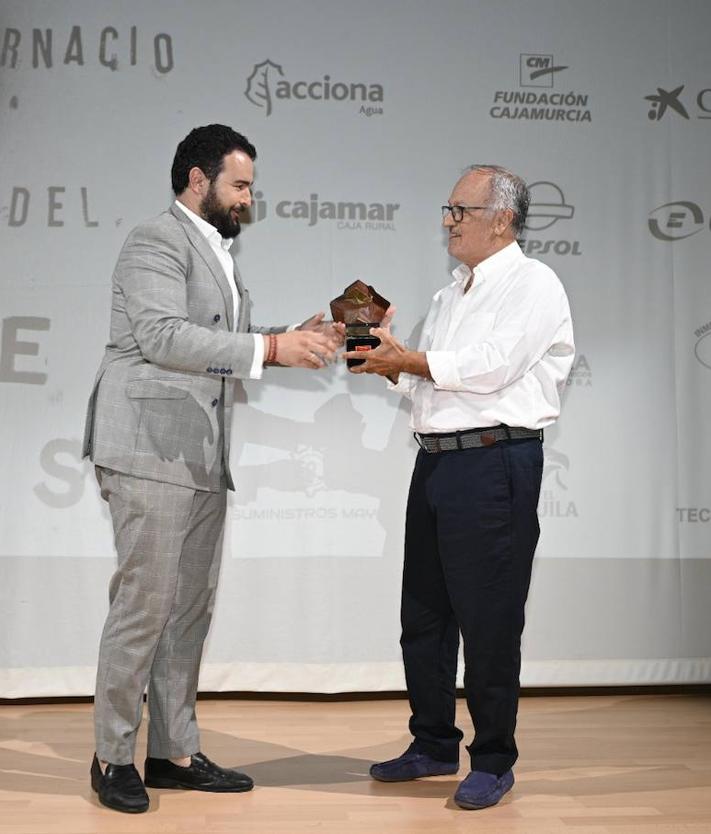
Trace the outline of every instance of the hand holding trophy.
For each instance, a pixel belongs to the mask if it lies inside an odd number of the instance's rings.
[[[388,325],[392,315],[390,302],[382,296],[372,287],[357,279],[345,289],[342,295],[334,299],[329,303],[334,322],[341,322],[345,324],[347,351],[366,352],[378,347],[381,339],[370,334],[370,329]],[[347,358],[347,366],[352,367],[362,364],[365,359]]]

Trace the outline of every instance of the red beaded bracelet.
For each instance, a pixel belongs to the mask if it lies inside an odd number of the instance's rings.
[[[265,365],[272,365],[276,364],[277,350],[277,338],[275,334],[268,334],[268,339],[269,341],[267,355],[265,361]]]

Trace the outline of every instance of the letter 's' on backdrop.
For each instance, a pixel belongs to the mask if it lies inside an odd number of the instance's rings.
[[[108,331],[111,270],[128,230],[170,205],[169,170],[177,142],[195,125],[222,121],[245,133],[259,148],[254,207],[239,242],[239,263],[260,325],[295,322],[323,308],[356,278],[373,285],[398,306],[397,337],[416,340],[431,295],[450,278],[439,209],[464,166],[476,162],[500,163],[523,175],[533,188],[524,249],[556,270],[572,302],[578,349],[559,425],[548,433],[540,510],[542,530],[528,611],[522,682],[531,686],[711,681],[711,229],[711,52],[711,7],[706,0],[631,0],[619,4],[586,0],[351,1],[60,2],[4,0],[0,6],[0,608],[0,697],[90,694],[97,650],[114,560],[111,527],[89,464],[79,459],[84,407]],[[376,379],[348,376],[342,363],[319,374],[272,369],[244,387],[233,430],[237,493],[230,498],[220,593],[200,686],[208,690],[346,691],[402,689],[398,617],[405,501],[415,448],[407,429],[408,409]]]

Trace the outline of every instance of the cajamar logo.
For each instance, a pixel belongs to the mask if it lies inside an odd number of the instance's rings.
[[[333,201],[321,199],[318,193],[310,193],[309,199],[281,200],[274,205],[274,213],[277,218],[305,223],[308,227],[313,227],[322,221],[335,221],[338,230],[377,231],[395,231],[395,216],[400,208],[400,203],[388,203],[356,201]],[[265,218],[268,212],[268,203],[262,191],[256,191],[249,211],[245,218],[246,222],[257,222]]]

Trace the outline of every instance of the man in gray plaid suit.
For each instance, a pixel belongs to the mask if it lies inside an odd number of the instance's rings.
[[[92,785],[104,806],[133,813],[148,810],[148,795],[133,762],[144,692],[148,686],[149,725],[145,780],[147,786],[230,792],[250,790],[253,781],[246,775],[217,766],[201,752],[195,710],[199,664],[213,606],[218,574],[227,489],[234,489],[228,462],[234,379],[260,377],[265,363],[320,369],[332,356],[343,335],[318,314],[294,329],[254,327],[250,322],[250,302],[229,248],[240,231],[239,214],[250,205],[255,149],[244,136],[221,124],[195,128],[178,146],[171,173],[176,200],[166,213],[133,229],[121,250],[113,277],[110,337],[89,402],[83,451],[95,463],[102,496],[109,502],[119,566],[109,585],[110,609],[101,640],[95,700],[96,753],[91,768]]]

